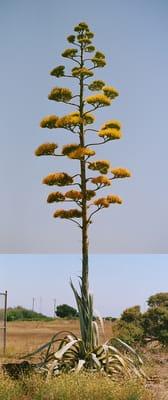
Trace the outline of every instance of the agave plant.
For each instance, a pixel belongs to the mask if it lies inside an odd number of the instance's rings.
[[[71,286],[76,299],[79,315],[80,329],[81,337],[77,337],[73,332],[67,331],[61,331],[54,335],[51,340],[32,353],[27,355],[26,357],[31,357],[36,356],[39,352],[41,355],[42,361],[36,365],[36,370],[41,373],[56,376],[66,372],[77,373],[81,371],[81,370],[88,371],[105,373],[113,379],[117,379],[123,377],[130,377],[134,376],[139,377],[145,377],[145,374],[142,368],[143,361],[142,360],[134,349],[118,338],[112,338],[102,344],[100,342],[100,326],[104,330],[103,321],[99,316],[99,322],[93,318],[93,299],[90,294],[88,298],[84,298],[82,291],[82,285],[80,285],[81,294],[79,294],[71,281]]]

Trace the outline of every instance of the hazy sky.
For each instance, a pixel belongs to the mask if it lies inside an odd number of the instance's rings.
[[[56,221],[52,217],[55,207],[46,204],[46,199],[49,189],[41,184],[41,178],[51,172],[71,170],[72,162],[46,158],[36,159],[33,150],[41,143],[54,140],[59,143],[68,143],[74,140],[63,130],[54,134],[39,128],[39,122],[43,116],[55,113],[61,115],[68,111],[64,106],[47,100],[51,87],[57,85],[70,86],[71,82],[62,80],[58,81],[49,76],[49,70],[65,61],[59,55],[67,47],[66,36],[72,33],[73,26],[83,20],[87,22],[95,33],[95,46],[106,54],[108,63],[106,68],[100,69],[96,76],[117,88],[121,94],[112,106],[98,112],[95,127],[99,127],[104,121],[111,118],[118,119],[122,122],[124,135],[122,140],[114,142],[99,149],[98,158],[110,160],[113,166],[125,166],[133,172],[133,179],[114,183],[112,192],[124,198],[124,204],[120,207],[115,206],[103,211],[97,218],[91,229],[90,236],[90,248],[93,253],[168,253],[168,215],[167,211],[168,197],[167,175],[168,165],[167,151],[168,147],[167,121],[168,65],[168,2],[164,0],[105,0],[101,2],[90,0],[81,1],[33,0],[9,0],[0,2],[0,21],[1,55],[0,71],[1,87],[1,116],[0,120],[1,138],[0,177],[1,184],[0,253],[79,253],[81,245],[80,231],[67,222]],[[72,63],[65,60],[66,64],[72,67]]]
[[[160,292],[168,292],[168,255],[100,255],[96,254],[91,256],[90,261],[90,289],[94,296],[94,301],[95,309],[99,311],[102,316],[119,316],[123,309],[137,304],[141,305],[143,311],[146,309],[146,301],[150,295]],[[8,306],[22,305],[28,308],[32,308],[32,299],[35,298],[35,310],[52,315],[53,315],[54,298],[57,305],[65,303],[75,306],[74,297],[71,289],[69,283],[71,277],[76,286],[78,286],[78,277],[81,273],[81,264],[79,255],[67,255],[63,254],[51,255],[13,255],[0,255],[0,292],[8,289]]]

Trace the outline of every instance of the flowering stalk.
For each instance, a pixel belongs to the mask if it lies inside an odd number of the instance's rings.
[[[57,191],[49,194],[46,202],[51,203],[65,202],[63,203],[73,202],[78,208],[58,209],[53,213],[54,218],[59,218],[71,221],[77,225],[82,231],[82,257],[81,296],[79,299],[75,291],[74,291],[80,309],[81,317],[81,328],[82,338],[86,348],[90,349],[93,342],[93,336],[91,332],[90,322],[92,319],[92,300],[89,294],[89,286],[88,275],[89,271],[88,254],[89,243],[88,236],[88,229],[94,215],[103,209],[107,208],[112,204],[122,204],[122,199],[117,195],[109,193],[106,197],[97,198],[96,195],[99,190],[110,187],[113,179],[126,178],[130,176],[130,172],[124,168],[112,168],[108,160],[89,160],[97,153],[89,146],[95,146],[107,143],[113,140],[119,140],[122,136],[121,129],[121,125],[119,121],[112,120],[106,121],[99,129],[87,128],[94,122],[95,118],[92,112],[104,107],[110,106],[112,102],[118,95],[117,90],[112,86],[107,86],[103,80],[93,80],[87,83],[94,75],[94,69],[103,68],[106,64],[105,55],[101,52],[96,50],[92,44],[93,34],[86,23],[80,22],[74,29],[75,34],[68,37],[67,40],[75,47],[66,49],[61,56],[70,60],[76,65],[66,74],[65,66],[61,65],[56,67],[51,71],[51,75],[56,78],[69,78],[77,81],[79,85],[79,92],[73,93],[69,88],[56,86],[51,91],[48,97],[51,101],[64,103],[75,108],[73,112],[63,116],[51,115],[44,117],[40,124],[41,128],[56,129],[64,129],[77,138],[77,141],[63,146],[61,152],[57,152],[59,146],[55,143],[43,143],[35,151],[36,156],[67,157],[72,160],[79,160],[80,173],[76,173],[73,177],[66,172],[52,172],[43,179],[43,183],[49,186],[55,185],[61,187],[70,186],[72,190],[68,190],[64,193]],[[95,141],[89,145],[89,135],[95,135]],[[91,171],[91,175],[87,177],[87,170]],[[91,95],[87,91],[96,92]],[[94,176],[98,171],[99,175]],[[91,52],[95,55],[90,56]],[[76,185],[75,189],[72,188]]]

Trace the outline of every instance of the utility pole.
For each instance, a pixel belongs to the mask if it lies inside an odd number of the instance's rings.
[[[32,311],[36,310],[35,309],[35,297],[33,297],[32,300]]]
[[[54,303],[54,308],[53,312],[54,316],[53,314],[54,318],[56,318],[56,312],[55,314],[56,308],[56,301],[55,297],[53,301]]]

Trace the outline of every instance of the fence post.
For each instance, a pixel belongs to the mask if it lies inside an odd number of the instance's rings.
[[[3,352],[5,356],[6,350],[6,345],[7,329],[7,291],[5,291],[4,296],[5,296],[4,309],[4,341]]]

